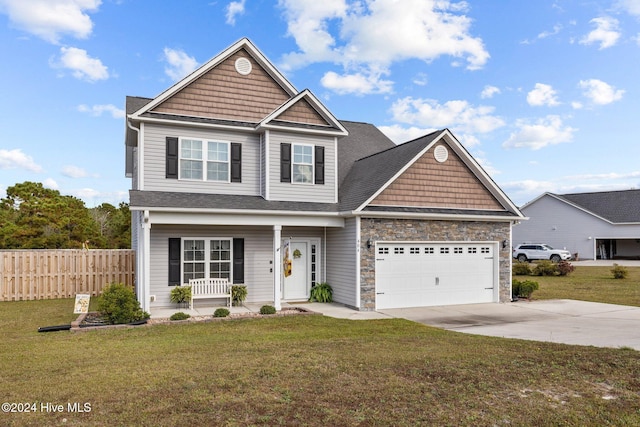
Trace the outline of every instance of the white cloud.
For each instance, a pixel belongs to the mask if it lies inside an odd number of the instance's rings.
[[[125,111],[117,107],[112,104],[102,104],[90,106],[84,105],[86,104],[82,104],[77,107],[77,110],[80,112],[89,114],[92,116],[97,117],[102,116],[103,113],[109,113],[113,118],[118,119],[125,117]]]
[[[388,93],[392,92],[393,82],[382,79],[380,73],[369,73],[366,75],[362,73],[348,74],[339,75],[333,71],[329,71],[321,78],[321,83],[324,87],[333,91],[339,94],[352,94],[361,95],[377,93]]]
[[[72,70],[72,74],[75,78],[91,82],[108,79],[109,75],[108,68],[98,59],[89,57],[85,50],[72,47],[61,47],[60,51],[61,55],[58,61],[52,61],[51,66],[55,68],[64,68]]]
[[[595,105],[605,105],[620,100],[625,92],[624,90],[619,90],[603,81],[596,79],[591,79],[589,80],[581,80],[579,83],[579,87],[583,89],[583,95],[592,101]]]
[[[45,188],[48,188],[54,190],[59,190],[59,186],[57,182],[52,178],[47,178],[42,183]]]
[[[545,31],[539,34],[538,34],[537,38],[539,39],[543,39],[555,35],[559,34],[563,27],[559,24],[554,25],[554,26],[552,31]]]
[[[226,23],[230,25],[235,25],[236,16],[244,14],[246,0],[242,0],[238,1],[233,1],[228,4],[226,8]]]
[[[581,102],[577,101],[572,101],[571,104],[572,108],[575,109],[582,109],[584,106]]]
[[[86,12],[94,12],[98,10],[102,0],[0,0],[0,12],[6,13],[13,25],[25,31],[35,35],[51,43],[57,44],[63,34],[69,34],[74,37],[83,39],[88,37],[91,33],[93,28],[93,23]]]
[[[521,119],[516,121],[516,126],[518,130],[510,135],[509,139],[503,143],[503,148],[529,148],[533,150],[537,150],[547,146],[562,143],[570,142],[576,129],[564,125],[560,116],[548,115],[547,117],[539,119],[534,123]]]
[[[183,78],[192,72],[198,67],[198,63],[194,58],[187,55],[184,51],[170,48],[164,48],[164,60],[168,63],[165,67],[165,72],[173,81],[177,81]]]
[[[332,62],[343,65],[346,75],[352,75],[354,66],[359,70],[369,68],[371,73],[358,71],[365,76],[375,75],[377,70],[387,70],[393,62],[411,59],[417,59],[429,62],[443,56],[454,57],[455,65],[462,60],[470,70],[482,68],[490,57],[482,40],[470,34],[472,20],[463,14],[468,6],[465,2],[453,3],[447,0],[432,1],[416,0],[404,0],[400,3],[394,0],[375,0],[349,3],[345,0],[278,0],[288,24],[288,33],[294,38],[299,49],[284,56],[281,68],[287,70],[299,68],[315,62]]]
[[[423,73],[419,73],[413,78],[412,82],[416,85],[421,86],[426,86],[428,82],[428,78],[427,74]]]
[[[485,99],[490,98],[491,98],[495,95],[501,93],[501,91],[498,87],[489,85],[486,85],[483,89],[481,93],[481,98]]]
[[[63,175],[72,178],[83,178],[88,176],[88,173],[82,168],[75,166],[69,165],[63,167],[62,172]]]
[[[620,8],[626,11],[627,13],[640,17],[640,3],[636,0],[618,0],[615,5]]]
[[[615,45],[620,37],[620,33],[618,30],[618,21],[614,18],[605,16],[605,17],[594,18],[589,22],[596,26],[596,28],[580,40],[580,44],[590,45],[594,43],[600,43],[599,49],[601,50]]]
[[[378,128],[388,137],[394,142],[398,144],[413,140],[433,132],[438,129],[430,128],[421,128],[413,126],[406,128],[396,124],[391,126],[379,126]]]
[[[399,122],[426,127],[445,128],[450,128],[460,133],[487,133],[505,125],[501,118],[492,115],[494,108],[487,106],[472,106],[467,101],[459,100],[448,101],[441,105],[436,100],[405,97],[394,102],[391,108],[394,120]]]
[[[21,149],[11,149],[13,150],[0,149],[0,169],[23,169],[37,173],[43,172],[43,168],[34,162],[33,158],[23,153]]]
[[[527,102],[532,106],[556,106],[560,104],[556,97],[556,91],[549,85],[541,83],[536,83],[534,89],[530,91],[527,95]]]
[[[636,178],[640,177],[640,171],[632,171],[634,172],[624,173],[612,172],[608,173],[588,174],[584,174],[568,176],[566,178],[570,180],[582,181],[585,180],[616,180],[623,179]]]

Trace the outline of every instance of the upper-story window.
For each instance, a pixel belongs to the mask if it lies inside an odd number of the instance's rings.
[[[229,142],[207,141],[182,138],[180,141],[180,156],[179,160],[180,170],[180,179],[218,181],[229,182]]]
[[[313,183],[313,146],[309,145],[303,145],[293,144],[292,178],[292,182],[297,183]]]
[[[280,143],[280,181],[290,183],[313,184],[325,184],[325,148],[320,145]]]

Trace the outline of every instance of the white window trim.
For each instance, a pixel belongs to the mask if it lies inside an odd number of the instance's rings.
[[[227,183],[231,182],[231,141],[210,139],[195,137],[179,137],[178,158],[178,180],[186,181],[201,182]],[[182,155],[182,146],[183,140],[194,140],[203,142],[202,153],[202,159],[200,160],[202,163],[202,179],[182,178],[182,172],[181,163],[183,159]],[[227,165],[227,180],[211,180],[207,179],[207,163],[209,162],[208,157],[208,142],[222,143],[227,146],[228,159],[226,163]],[[215,161],[218,163],[225,163],[225,162],[221,162]],[[184,159],[188,161],[192,159]]]
[[[298,185],[315,185],[315,144],[297,143],[291,143],[291,184]],[[294,177],[294,164],[303,165],[308,165],[305,163],[294,163],[295,153],[295,146],[307,147],[311,147],[311,182],[295,182]]]
[[[230,245],[229,274],[230,274],[229,283],[233,283],[233,238],[227,237],[181,237],[180,258],[180,278],[182,285],[188,285],[188,283],[184,283],[184,240],[204,240],[205,244],[204,248],[205,258],[203,261],[205,264],[205,278],[210,278],[210,264],[212,260],[210,258],[210,240],[224,240],[229,241]]]

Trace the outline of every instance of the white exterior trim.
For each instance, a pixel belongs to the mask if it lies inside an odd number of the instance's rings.
[[[290,99],[262,120],[256,129],[265,128],[270,128],[281,129],[283,126],[273,126],[268,123],[275,119],[305,97],[307,100],[326,121],[340,130],[338,131],[332,129],[322,130],[316,130],[317,132],[330,133],[340,135],[347,135],[348,132],[332,113],[328,111],[320,101],[307,89],[305,89],[294,97]]]
[[[343,212],[342,215],[370,218],[385,218],[408,219],[442,220],[469,221],[503,222],[508,221],[513,223],[527,218],[510,216],[492,215],[453,214],[435,213],[394,212],[357,211]]]
[[[356,303],[355,307],[359,309],[361,306],[361,248],[361,219],[358,215],[355,219],[356,235],[356,249],[356,275],[355,279],[356,287]]]
[[[270,131],[265,129],[264,136],[264,140],[265,158],[264,156],[265,164],[265,171],[263,179],[265,179],[265,194],[264,196],[265,200],[270,200],[270,162],[269,160],[270,152],[269,148],[270,144]]]
[[[281,270],[282,262],[282,254],[281,250],[282,240],[281,235],[282,225],[274,225],[273,228],[274,233],[273,238],[273,264],[274,296],[274,306],[277,311],[281,310],[281,304],[282,268]]]
[[[144,171],[144,144],[145,136],[144,138],[145,130],[145,124],[140,122],[140,129],[138,133],[138,156],[137,154],[138,163],[137,180],[138,190],[143,191],[144,189],[145,176]]]
[[[253,215],[249,214],[245,211],[241,211],[233,213],[224,213],[216,214],[210,211],[198,213],[179,212],[171,211],[151,211],[149,214],[149,221],[154,224],[206,225],[242,225],[271,226],[275,224],[280,224],[286,226],[336,227],[344,227],[344,218],[335,216],[289,215],[283,215],[280,213],[275,213],[264,215]]]

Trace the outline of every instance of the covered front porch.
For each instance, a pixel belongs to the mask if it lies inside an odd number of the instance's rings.
[[[178,285],[188,285],[189,279],[202,278],[227,278],[232,285],[243,285],[247,287],[247,297],[244,307],[231,307],[235,310],[249,310],[257,303],[273,305],[279,311],[284,303],[307,301],[312,285],[326,280],[326,229],[344,227],[344,219],[334,216],[306,215],[294,216],[256,215],[172,214],[164,212],[149,212],[139,244],[137,264],[139,274],[136,290],[143,309],[154,315],[174,310],[178,305],[170,301],[171,290]],[[195,310],[199,309],[206,300],[197,300]],[[213,300],[210,304],[217,304],[222,302]]]

